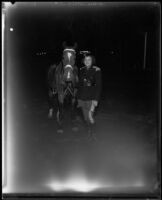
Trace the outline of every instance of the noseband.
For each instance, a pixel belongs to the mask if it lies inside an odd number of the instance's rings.
[[[71,68],[73,71],[73,67],[69,64],[67,64],[64,68],[65,69],[67,68]]]

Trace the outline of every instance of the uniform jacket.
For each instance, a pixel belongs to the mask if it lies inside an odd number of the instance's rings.
[[[99,67],[95,66],[93,66],[88,69],[85,66],[80,69],[79,78],[78,96],[78,100],[79,99],[87,101],[90,100],[94,100],[99,101],[100,96],[101,92],[101,87],[102,83],[101,76],[101,69]]]

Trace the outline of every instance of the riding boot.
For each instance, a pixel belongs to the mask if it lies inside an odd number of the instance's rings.
[[[97,125],[90,123],[88,125],[88,138],[96,141],[97,139],[95,132],[95,126]]]

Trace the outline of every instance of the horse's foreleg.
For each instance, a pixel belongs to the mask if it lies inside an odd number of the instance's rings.
[[[70,103],[72,103],[71,110],[71,115],[72,125],[72,129],[75,131],[79,130],[78,129],[76,121],[76,115],[77,117],[76,112],[76,103],[77,103],[75,98],[72,98],[72,102]]]
[[[57,116],[57,121],[58,129],[62,130],[63,126],[62,128],[63,118],[63,103],[59,102],[58,103],[58,108],[56,116],[57,114],[56,118]]]
[[[50,89],[48,95],[48,99],[49,111],[48,116],[50,119],[53,115],[54,107],[54,96],[51,91]]]
[[[76,118],[76,108],[75,110],[76,106],[76,99],[74,98],[72,98],[71,103],[71,119],[73,122]]]

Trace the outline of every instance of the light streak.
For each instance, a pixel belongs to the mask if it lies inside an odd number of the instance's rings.
[[[48,184],[52,190],[60,192],[63,191],[68,191],[85,192],[90,192],[97,189],[99,186],[97,182],[96,183],[92,181],[93,182],[90,182],[84,178],[78,177],[72,177],[64,181],[54,181],[49,184]]]
[[[79,192],[86,193],[99,191],[116,192],[121,192],[127,190],[131,191],[133,189],[144,189],[145,185],[145,182],[141,178],[134,180],[132,178],[125,180],[116,181],[112,178],[110,177],[107,181],[101,178],[102,177],[96,177],[92,179],[94,180],[90,179],[82,170],[80,172],[76,173],[69,172],[69,174],[67,178],[61,180],[57,177],[53,178],[48,184],[45,184],[54,191],[57,192]]]
[[[4,39],[5,23],[5,14],[3,10],[2,15],[2,25],[1,23],[2,27],[2,78],[1,76],[2,84],[2,184],[4,187],[5,183],[5,147],[4,142],[5,144],[4,127],[4,101],[5,101],[4,96]]]
[[[9,8],[12,4],[11,2],[3,2],[5,6],[5,9]]]
[[[10,94],[10,91],[8,91],[9,88],[6,87],[4,78],[5,76],[4,68],[6,67],[5,64],[5,60],[4,62],[5,56],[4,50],[5,48],[5,22],[6,12],[5,14],[6,9],[2,10],[2,187],[3,185],[2,191],[3,193],[7,193],[11,192],[13,188],[11,185],[13,183],[14,179],[13,177],[14,173],[13,160],[14,160],[13,153],[13,129],[12,125],[11,114],[12,114],[10,109],[11,105],[10,96],[6,102],[5,95],[5,87],[7,88],[7,93]],[[7,110],[5,110],[5,106],[4,108],[5,103],[7,103]],[[7,118],[5,121],[5,114],[6,113]],[[5,128],[6,126],[5,125],[7,122],[7,129]]]

